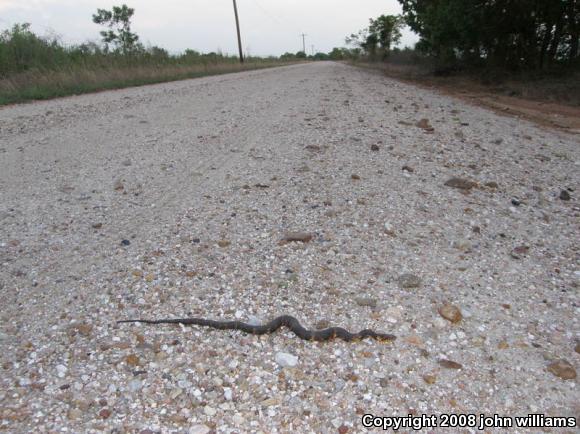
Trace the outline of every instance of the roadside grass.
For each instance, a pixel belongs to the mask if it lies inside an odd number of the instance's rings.
[[[8,76],[0,79],[0,106],[4,105],[36,100],[42,100],[66,96],[166,82],[259,69],[288,65],[294,62],[268,61],[261,60],[242,64],[229,62],[224,63],[189,65],[145,65],[102,68],[76,66],[57,70],[30,70]]]

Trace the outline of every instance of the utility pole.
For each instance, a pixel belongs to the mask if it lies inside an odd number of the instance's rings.
[[[233,0],[233,2],[235,17],[237,30],[237,34],[239,51],[240,63],[244,63],[243,51],[242,46],[240,29],[238,13],[237,7],[236,0]]]
[[[305,37],[308,35],[304,34],[301,34],[303,41],[303,51],[306,55],[306,50]]]

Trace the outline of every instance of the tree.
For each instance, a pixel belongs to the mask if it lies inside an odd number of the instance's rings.
[[[392,45],[397,45],[401,38],[401,29],[404,24],[403,18],[401,16],[389,15],[382,15],[375,19],[370,19],[369,33],[374,36],[377,42],[386,54],[391,50]]]
[[[109,30],[101,31],[100,33],[106,45],[113,44],[116,48],[124,54],[128,54],[141,46],[138,43],[139,38],[137,34],[131,32],[131,25],[130,21],[135,11],[131,8],[124,4],[121,7],[114,6],[111,11],[103,9],[97,9],[97,14],[92,15],[93,23],[106,26]]]
[[[458,62],[470,64],[482,64],[511,68],[539,69],[554,63],[574,62],[579,58],[580,28],[580,0],[399,0],[403,7],[403,11],[407,24],[422,37],[418,47],[443,63]]]
[[[305,59],[307,58],[307,54],[303,51],[298,51],[295,55],[296,58],[301,59]]]
[[[342,48],[335,47],[328,55],[331,60],[342,60],[346,57],[345,52],[346,51]]]
[[[387,57],[393,45],[397,44],[400,40],[401,36],[401,29],[404,24],[403,17],[392,15],[382,15],[375,19],[370,19],[370,26],[346,38],[346,43],[360,48],[372,59],[378,58],[379,51],[383,59]]]
[[[281,61],[282,60],[292,60],[296,58],[296,55],[293,53],[287,52],[280,56]]]

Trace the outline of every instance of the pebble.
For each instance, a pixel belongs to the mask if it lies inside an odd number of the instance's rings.
[[[275,357],[275,359],[278,364],[283,367],[293,367],[297,365],[298,363],[299,358],[296,356],[288,353],[282,352],[278,352]]]
[[[206,425],[193,425],[188,431],[189,434],[207,434],[211,432],[211,428]]]
[[[117,180],[116,180],[113,186],[114,190],[116,191],[120,191],[124,190],[124,185],[121,179]]]
[[[128,246],[132,243],[129,240],[125,239],[121,241],[121,245],[124,246]]]
[[[377,144],[373,144],[370,149],[374,152],[378,152],[380,149],[378,145]]]
[[[477,186],[477,183],[473,181],[466,179],[457,177],[453,177],[446,181],[444,185],[450,187],[458,189],[467,190],[469,190]]]
[[[472,250],[473,246],[470,240],[466,239],[458,239],[453,242],[452,246],[456,249],[465,252]]]
[[[430,385],[435,384],[437,380],[437,378],[435,375],[427,374],[426,374],[422,376],[422,377],[425,382],[426,383]]]
[[[227,401],[231,401],[233,398],[233,393],[231,388],[224,388],[224,396]]]
[[[282,238],[279,244],[283,244],[292,242],[296,242],[307,243],[311,241],[314,237],[315,236],[311,233],[305,232],[290,232],[285,234]]]
[[[576,378],[577,374],[575,369],[570,362],[564,359],[558,359],[548,365],[547,370],[554,375],[562,379],[567,380],[571,380]]]
[[[422,119],[416,123],[416,126],[427,131],[434,131],[434,129],[431,125],[428,119],[424,118]]]
[[[422,285],[422,281],[420,277],[414,274],[407,273],[402,275],[398,278],[398,283],[401,288],[406,289],[418,288]]]
[[[211,417],[216,415],[217,414],[217,410],[210,406],[205,406],[204,409],[204,413],[209,416]]]
[[[132,355],[128,355],[125,360],[128,365],[132,366],[136,366],[140,365],[140,361],[139,357],[134,354],[130,354]]]
[[[262,325],[263,321],[260,317],[254,316],[249,316],[248,319],[247,323],[252,326],[257,326]]]
[[[444,368],[458,370],[464,368],[461,364],[454,361],[449,360],[445,359],[438,360],[438,364]]]
[[[461,321],[463,317],[461,312],[459,308],[451,304],[445,304],[438,309],[439,314],[444,318],[449,321],[453,323],[457,323]]]
[[[64,378],[67,372],[67,367],[61,364],[56,366],[57,376],[60,378]]]
[[[67,413],[67,417],[71,420],[77,420],[83,417],[83,411],[77,408],[71,408],[73,409],[69,409]]]
[[[130,391],[133,392],[137,392],[142,389],[142,384],[141,380],[137,379],[134,379],[130,381],[128,385]]]
[[[355,302],[360,306],[373,308],[377,306],[377,300],[373,298],[363,297],[357,297],[356,299],[355,297]]]
[[[571,196],[567,190],[561,190],[559,197],[561,200],[565,201],[569,201],[571,200]]]

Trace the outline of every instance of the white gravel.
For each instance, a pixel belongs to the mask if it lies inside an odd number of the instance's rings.
[[[559,378],[547,368],[559,358],[578,370],[579,306],[580,153],[578,137],[544,129],[365,71],[334,63],[316,63],[95,94],[0,109],[0,430],[5,432],[226,433],[264,432],[327,433],[365,432],[360,420],[363,413],[385,416],[414,414],[479,413],[520,416],[539,412],[551,416],[577,416],[580,412],[577,380]],[[292,314],[309,328],[326,321],[354,332],[367,327],[399,336],[392,345],[372,341],[316,343],[302,341],[287,331],[261,337],[194,327],[117,325],[118,319],[199,316],[216,319],[268,320],[279,314]],[[289,230],[315,234],[309,243],[278,243]],[[454,324],[437,312],[448,303],[460,309],[462,319]],[[476,181],[474,189],[462,190],[443,185],[454,176]],[[434,132],[415,125],[427,118]],[[571,201],[558,198],[568,188]]]

